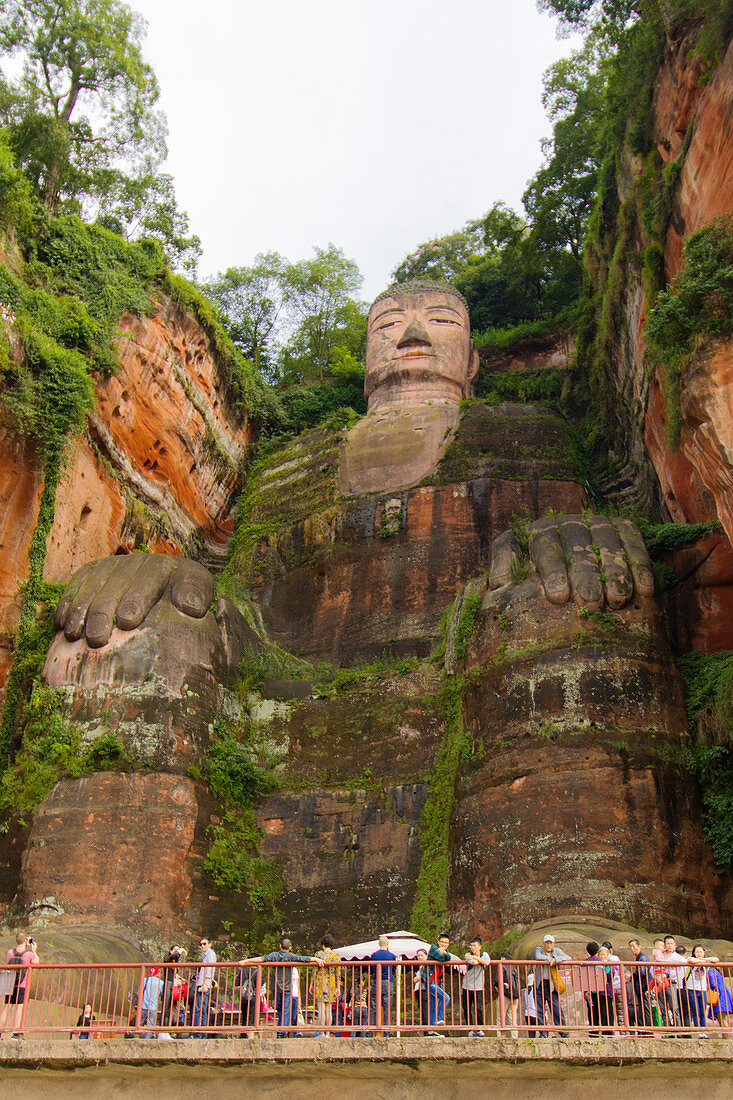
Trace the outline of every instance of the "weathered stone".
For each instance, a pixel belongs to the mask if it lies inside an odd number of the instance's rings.
[[[57,918],[68,923],[82,918],[139,930],[155,931],[162,937],[168,937],[172,929],[185,930],[185,915],[192,889],[188,863],[198,811],[193,782],[186,777],[160,774],[101,772],[75,779],[61,779],[36,811],[27,847],[24,853],[19,901],[30,909],[47,894],[51,883],[54,897],[64,913]]]
[[[637,596],[625,609],[582,617],[571,602],[558,607],[537,601],[538,582],[533,576],[520,586],[486,593],[466,659],[468,684],[463,717],[472,740],[472,760],[462,773],[452,827],[454,854],[450,896],[462,928],[477,928],[493,939],[505,928],[563,914],[594,913],[645,927],[682,921],[686,927],[711,930],[726,926],[720,911],[720,884],[700,828],[699,798],[693,776],[679,764],[688,730],[681,683],[670,654],[659,609],[653,599]]]

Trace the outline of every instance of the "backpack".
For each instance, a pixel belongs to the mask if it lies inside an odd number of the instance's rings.
[[[21,970],[20,968],[24,966],[23,959],[23,953],[18,954],[16,950],[14,950],[13,954],[6,966],[12,970],[15,970],[13,988],[10,992],[14,992],[18,987],[21,977]]]

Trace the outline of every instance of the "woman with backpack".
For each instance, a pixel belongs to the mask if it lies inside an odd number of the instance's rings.
[[[18,1032],[21,1022],[24,998],[31,965],[40,963],[34,940],[21,932],[16,932],[16,947],[7,951],[7,960],[5,1004],[0,1008],[0,1033],[7,1028],[12,1006],[12,1021],[9,1026],[13,1033]],[[15,977],[11,987],[8,991],[10,977]]]

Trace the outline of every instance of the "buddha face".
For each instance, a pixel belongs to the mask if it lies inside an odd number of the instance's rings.
[[[435,402],[456,404],[471,392],[472,383],[478,368],[478,355],[471,342],[468,312],[462,300],[449,291],[425,289],[400,291],[396,289],[390,296],[379,299],[371,308],[368,320],[366,356],[365,391],[369,412]]]

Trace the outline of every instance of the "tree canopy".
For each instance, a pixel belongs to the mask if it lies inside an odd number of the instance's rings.
[[[164,116],[154,108],[160,95],[155,74],[142,55],[145,21],[120,0],[6,0],[0,19],[0,51],[20,72],[10,77],[6,67],[0,74],[0,122],[6,129],[13,154],[48,213],[70,212],[94,219],[127,236],[153,234],[165,241],[173,260],[190,267],[200,251],[197,239],[188,237],[187,219],[177,208],[171,177],[160,171],[166,153]]]
[[[228,269],[205,284],[205,291],[217,305],[232,340],[266,377],[275,382],[296,382],[306,378],[323,378],[324,374],[356,375],[362,368],[366,329],[366,307],[354,298],[363,281],[357,265],[332,243],[325,248],[314,248],[314,257],[293,263],[274,252],[257,255],[253,265]]]

